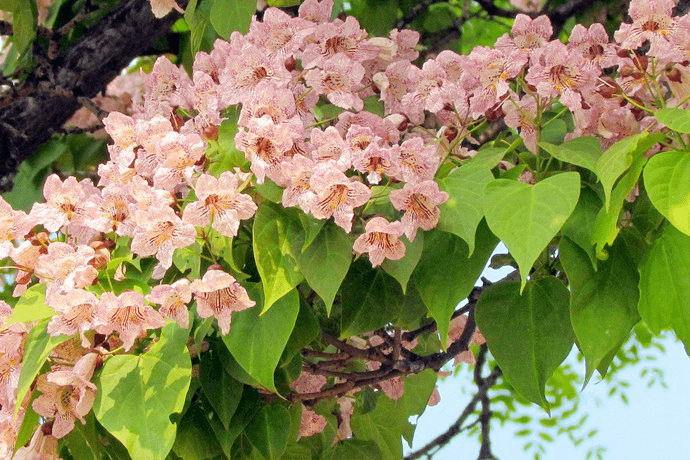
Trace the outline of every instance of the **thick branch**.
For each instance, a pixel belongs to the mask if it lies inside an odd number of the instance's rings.
[[[50,138],[52,132],[58,131],[80,106],[77,98],[82,97],[90,98],[103,91],[108,83],[134,58],[142,54],[151,47],[155,39],[169,29],[180,14],[173,13],[160,20],[153,16],[148,0],[124,0],[94,27],[86,31],[84,36],[53,60],[45,62],[42,67],[29,76],[15,93],[6,93],[0,100],[0,191],[6,191],[10,189],[19,164]]]

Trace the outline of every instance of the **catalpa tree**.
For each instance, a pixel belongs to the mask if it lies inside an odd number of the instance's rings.
[[[436,378],[454,364],[469,363],[477,390],[460,421],[481,434],[480,458],[493,458],[489,441],[491,389],[502,382],[514,395],[551,410],[545,385],[576,344],[585,361],[585,381],[605,373],[639,321],[655,334],[670,328],[686,346],[690,340],[690,279],[686,268],[690,255],[689,58],[690,16],[674,15],[672,0],[632,0],[628,20],[609,33],[602,23],[573,24],[563,41],[553,36],[584,2],[568,2],[548,12],[533,2],[511,2],[524,11],[488,46],[474,46],[463,54],[426,45],[429,35],[395,27],[384,36],[370,35],[355,17],[338,14],[344,9],[365,11],[362,22],[390,30],[388,18],[414,24],[422,7],[389,1],[381,24],[361,2],[335,5],[332,0],[307,0],[287,11],[250,2],[211,0],[186,4],[152,0],[143,13],[128,3],[14,0],[2,4],[6,11],[3,77],[2,147],[15,164],[37,140],[9,120],[10,115],[29,124],[52,123],[71,110],[57,107],[38,120],[28,116],[45,102],[87,106],[19,168],[14,187],[0,202],[0,252],[5,276],[0,313],[0,448],[3,458],[146,459],[400,459],[416,428],[409,420],[437,402]],[[76,49],[95,51],[89,30],[128,19],[173,27],[169,39],[184,37],[175,54],[136,59],[96,99],[80,85],[102,79],[66,58]],[[509,6],[480,1],[467,11],[508,17]],[[503,279],[492,282],[480,278],[487,264],[510,268]],[[105,50],[125,40],[109,28],[101,42]],[[108,138],[70,135],[104,128]],[[501,241],[509,253],[491,258]],[[408,457],[429,455],[434,445]],[[152,30],[141,31],[145,47]],[[108,157],[97,164],[105,144]]]

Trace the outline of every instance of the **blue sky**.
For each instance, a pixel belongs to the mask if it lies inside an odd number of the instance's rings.
[[[690,362],[682,345],[669,335],[662,340],[667,352],[652,364],[664,370],[667,389],[657,384],[647,389],[646,380],[641,380],[639,376],[643,364],[625,369],[619,373],[618,378],[632,383],[626,391],[630,403],[626,406],[618,397],[608,398],[610,387],[606,381],[597,382],[597,375],[580,394],[581,401],[579,414],[589,413],[588,428],[599,428],[599,434],[575,448],[565,435],[551,443],[545,443],[546,451],[542,459],[573,460],[585,460],[588,449],[599,444],[607,449],[603,457],[607,460],[629,460],[661,458],[675,459],[690,458],[690,392],[688,388],[690,380]],[[428,408],[419,420],[413,448],[419,448],[444,431],[456,420],[472,395],[462,393],[462,377],[449,378],[439,384],[441,402],[437,406]],[[521,427],[514,425],[500,427],[498,423],[493,423],[491,433],[492,451],[501,460],[533,460],[533,455],[522,450],[526,438],[514,438],[513,433]],[[473,460],[477,458],[479,441],[462,436],[457,437],[445,448],[434,456],[434,460]],[[541,417],[544,413],[535,405],[530,414]],[[569,358],[574,361],[574,351]]]

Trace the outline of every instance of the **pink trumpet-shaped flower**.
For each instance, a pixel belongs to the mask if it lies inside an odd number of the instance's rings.
[[[252,200],[250,196],[236,192],[241,182],[236,175],[226,171],[218,178],[205,174],[199,177],[194,187],[198,201],[191,203],[185,208],[182,220],[186,223],[192,224],[198,227],[204,227],[211,224],[213,229],[226,237],[236,237],[240,221],[251,218],[257,210],[257,206]]]
[[[117,332],[126,352],[131,349],[136,339],[150,329],[155,329],[165,326],[165,321],[161,314],[150,306],[146,305],[143,294],[133,291],[126,291],[116,297],[112,292],[105,292],[100,299],[104,312],[105,317],[101,319],[102,326],[97,329],[101,333],[106,334]]]
[[[33,403],[33,409],[40,415],[47,418],[54,418],[52,433],[56,438],[61,438],[67,435],[74,427],[74,420],[78,419],[84,424],[84,417],[92,408],[97,388],[90,380],[92,376],[99,356],[94,353],[89,353],[78,360],[73,368],[69,370],[62,370],[39,376],[37,383],[37,388],[42,394]]]
[[[191,284],[191,289],[197,302],[197,313],[202,318],[215,317],[223,334],[228,334],[231,327],[231,317],[233,312],[245,310],[255,306],[255,302],[250,299],[245,289],[229,274],[221,270],[209,268],[201,280],[194,280]]]
[[[384,217],[375,217],[367,223],[365,230],[365,234],[359,236],[353,245],[353,249],[357,252],[362,253],[367,252],[373,267],[380,265],[386,259],[397,260],[402,258],[405,254],[406,249],[404,243],[399,239],[404,232],[402,222],[395,222],[389,223]]]

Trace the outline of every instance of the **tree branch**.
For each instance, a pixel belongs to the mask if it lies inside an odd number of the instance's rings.
[[[58,131],[80,106],[79,97],[90,98],[103,91],[107,85],[134,58],[142,54],[151,47],[156,38],[167,31],[180,16],[174,12],[162,19],[157,19],[152,15],[150,3],[146,0],[124,0],[107,14],[98,24],[90,29],[75,43],[54,59],[46,62],[43,67],[35,71],[13,92],[5,92],[0,99],[0,192],[10,190],[19,164],[50,138],[52,132]]]
[[[482,418],[483,412],[478,420],[471,423],[469,425],[463,426],[469,417],[475,410],[477,404],[488,398],[487,394],[490,388],[494,386],[502,373],[499,367],[495,367],[487,377],[481,379],[481,384],[478,384],[477,392],[469,402],[457,420],[446,431],[418,450],[411,453],[403,459],[406,460],[415,460],[429,454],[432,450],[437,449],[447,444],[454,436],[478,423],[483,424]],[[487,348],[482,345],[475,369],[475,376],[480,373],[485,361],[485,357]],[[488,444],[488,430],[485,438]],[[493,458],[491,457],[480,457],[481,458]],[[481,447],[484,448],[484,442]],[[475,384],[477,382],[475,377]]]

